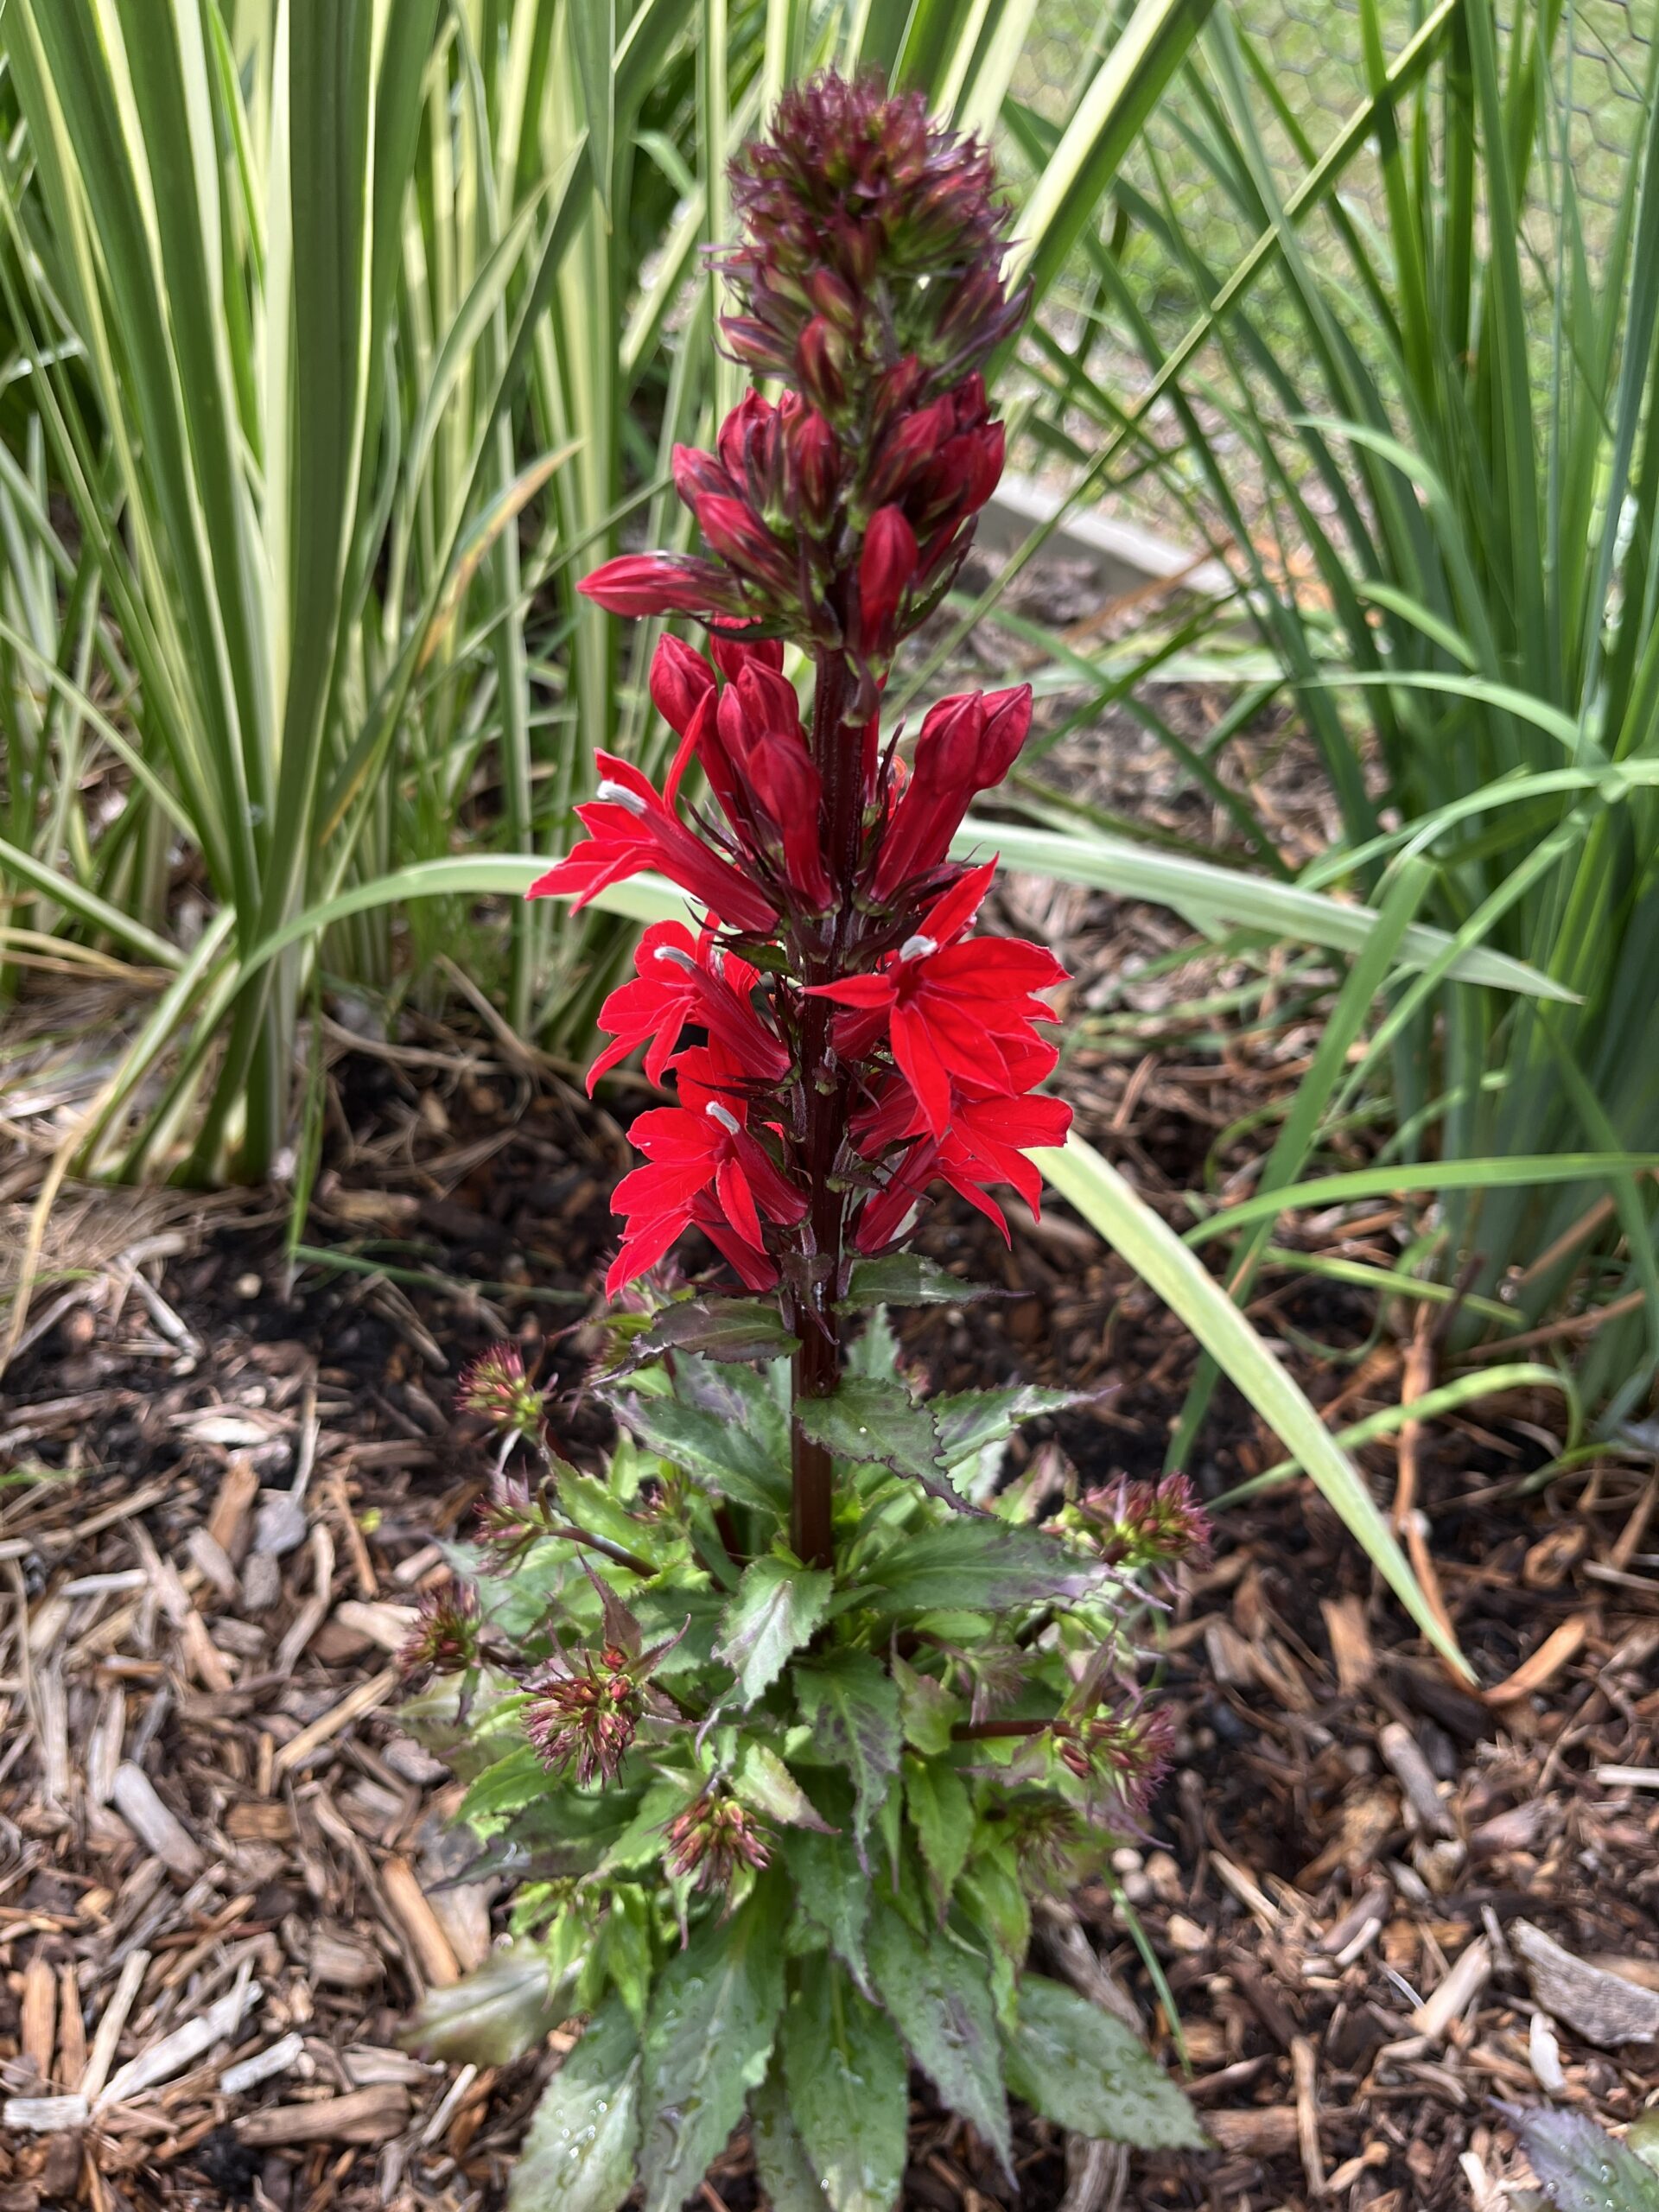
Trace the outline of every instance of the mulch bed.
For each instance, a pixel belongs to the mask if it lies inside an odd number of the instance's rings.
[[[567,1386],[571,1449],[591,1453],[605,1427],[579,1394],[617,1138],[570,1093],[486,1061],[435,1084],[391,1054],[341,1058],[341,1099],[359,1138],[324,1181],[311,1235],[384,1260],[402,1276],[305,1268],[287,1292],[277,1225],[239,1213],[126,1224],[148,1262],[111,1254],[8,1376],[0,1447],[13,1471],[60,1471],[0,1494],[0,2085],[17,2103],[0,2150],[0,2212],[50,2205],[495,2206],[535,2094],[559,2046],[499,2073],[424,2065],[399,2049],[399,2029],[417,1995],[483,1956],[505,1899],[448,1887],[450,1778],[398,1728],[393,1647],[482,1485],[483,1456],[448,1410],[459,1363],[503,1329],[526,1339]],[[1416,1471],[1446,1603],[1486,1685],[1547,1645],[1548,1678],[1497,1707],[1459,1689],[1424,1653],[1323,1503],[1301,1484],[1228,1512],[1213,1567],[1185,1581],[1166,1627],[1163,1688],[1181,1719],[1178,1767],[1139,1838],[1115,1862],[1122,1901],[1097,1885],[1042,1924],[1050,1963],[1084,1979],[1104,1967],[1173,2066],[1178,2034],[1128,1929],[1128,1906],[1167,1981],[1212,2154],[1092,2164],[1039,2121],[1020,2126],[1020,2206],[1274,2207],[1332,2202],[1381,2212],[1486,2202],[1518,2165],[1503,2108],[1555,2094],[1618,2123],[1659,2088],[1654,2047],[1615,2037],[1659,2020],[1659,1704],[1653,1478],[1615,1463],[1532,1495],[1524,1478],[1550,1449],[1544,1406],[1513,1400],[1418,1440]],[[936,1256],[1023,1292],[1006,1303],[918,1317],[906,1351],[938,1386],[1020,1375],[1109,1385],[1101,1402],[1016,1448],[1064,1451],[1086,1480],[1156,1466],[1192,1359],[1181,1332],[1064,1212],[1020,1229],[1010,1258],[964,1214],[941,1212],[929,1233]],[[1385,1338],[1356,1364],[1370,1316],[1302,1279],[1266,1280],[1274,1313],[1339,1354],[1298,1369],[1347,1418],[1396,1396],[1409,1348]],[[918,2084],[906,2203],[964,2212],[1008,2201],[988,2158]],[[1183,1129],[1180,1084],[1160,1068],[1120,1161],[1174,1160],[1236,1103],[1206,1091]],[[1235,1402],[1223,1400],[1198,1472],[1212,1491],[1272,1463],[1273,1444]],[[1102,1141],[1141,1063],[1120,1057],[1080,1071]],[[715,2212],[758,2201],[741,2140],[703,2193]],[[1394,1452],[1370,1455],[1385,1496]]]

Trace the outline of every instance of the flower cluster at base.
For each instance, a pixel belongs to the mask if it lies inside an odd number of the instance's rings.
[[[1142,1688],[1152,1583],[1204,1543],[1204,1518],[1180,1478],[1089,1492],[1052,1452],[1010,1481],[999,1448],[1022,1421],[1071,1408],[1074,1394],[1029,1387],[917,1396],[879,1309],[982,1294],[901,1246],[930,1191],[953,1188],[1004,1229],[999,1188],[1040,1200],[1033,1149],[1064,1141],[1069,1109],[1046,1093],[1059,966],[1047,951],[978,927],[995,864],[952,854],[969,802],[1007,775],[1032,719],[1025,689],[940,701],[905,744],[880,713],[893,652],[950,585],[1002,459],[981,371],[1020,309],[1001,280],[1003,223],[983,153],[931,126],[919,103],[826,79],[786,98],[772,138],[744,154],[733,184],[746,242],[727,258],[728,348],[784,390],[744,401],[708,454],[679,454],[675,473],[709,550],[611,563],[586,588],[619,611],[702,614],[709,651],[664,636],[650,686],[679,747],[662,785],[606,755],[582,843],[536,887],[585,899],[643,868],[661,872],[702,910],[645,931],[629,979],[609,995],[593,1083],[633,1052],[674,1097],[637,1117],[603,1359],[582,1389],[613,1414],[621,1439],[601,1471],[562,1459],[548,1401],[518,1347],[499,1346],[466,1370],[459,1403],[493,1439],[494,1467],[458,1593],[428,1601],[406,1658],[421,1692],[404,1717],[467,1784],[457,1817],[486,1873],[512,1875],[511,1937],[467,1983],[429,1994],[413,2039],[433,2056],[504,2065],[568,2018],[587,2023],[545,2089],[509,2190],[508,2212],[678,2211],[747,2112],[763,2190],[779,2211],[879,2212],[900,2196],[912,2063],[1012,2175],[1011,2093],[1074,2133],[1168,2149],[1201,2140],[1185,2101],[1120,2024],[1027,1967],[1034,1899],[1098,1874],[1147,1813],[1173,1744]],[[739,1278],[738,1295],[683,1294],[670,1253],[687,1230],[701,1230]],[[812,664],[808,713],[784,669],[786,639]]]

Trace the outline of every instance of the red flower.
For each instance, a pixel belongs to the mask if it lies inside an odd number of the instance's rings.
[[[765,1255],[762,1217],[787,1227],[801,1220],[808,1202],[785,1179],[764,1147],[746,1127],[747,1107],[736,1091],[718,1095],[691,1077],[689,1065],[695,1057],[706,1065],[718,1065],[715,1055],[688,1055],[681,1068],[681,1106],[648,1110],[633,1122],[629,1139],[650,1163],[623,1178],[613,1195],[613,1210],[629,1218],[626,1238],[607,1278],[607,1295],[637,1277],[664,1255],[681,1233],[697,1219],[697,1201],[712,1193],[723,1228],[756,1255]]]
[[[645,1070],[652,1081],[661,1082],[688,1022],[698,1023],[755,1078],[776,1082],[789,1071],[790,1054],[755,1009],[752,996],[760,971],[720,946],[713,918],[696,937],[677,921],[664,921],[647,928],[635,953],[636,981],[613,990],[601,1010],[598,1025],[615,1040],[594,1061],[586,1084],[590,1096],[600,1077],[643,1044],[646,1046]]]
[[[1065,971],[1050,952],[1022,941],[992,938],[955,942],[969,926],[995,871],[994,861],[970,872],[925,911],[918,930],[878,972],[816,987],[810,992],[858,1011],[838,1031],[837,1045],[855,1056],[885,1033],[896,1064],[917,1097],[931,1134],[942,1138],[951,1122],[951,1076],[1016,1088],[1003,1040],[1020,1046],[1033,1040],[1031,1022],[1057,1018],[1035,993],[1067,980]]]
[[[742,601],[726,570],[714,563],[658,551],[616,557],[582,580],[577,588],[606,610],[623,616],[645,616],[673,613],[742,613]]]
[[[1028,684],[999,693],[963,695],[938,702],[926,715],[916,742],[912,773],[891,809],[871,889],[877,899],[888,899],[944,861],[954,835],[975,795],[1001,782],[1025,742],[1031,719],[1032,695]]]
[[[654,866],[741,931],[768,931],[777,919],[777,909],[744,874],[710,849],[683,823],[638,768],[601,751],[594,755],[602,777],[596,799],[575,810],[590,838],[529,887],[528,897],[575,894],[575,904],[582,906],[605,887]]]
[[[1065,1102],[1048,1096],[963,1096],[958,1090],[953,1095],[950,1129],[940,1139],[924,1135],[900,1160],[886,1185],[866,1201],[854,1236],[858,1250],[870,1255],[885,1249],[900,1234],[909,1213],[935,1179],[944,1181],[994,1224],[1007,1243],[1010,1236],[1001,1208],[986,1195],[987,1187],[1005,1183],[1014,1187],[1039,1217],[1042,1179],[1027,1155],[1028,1148],[1064,1144],[1071,1122],[1071,1109]]]

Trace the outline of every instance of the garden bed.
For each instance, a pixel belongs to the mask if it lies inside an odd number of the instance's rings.
[[[458,1365],[504,1328],[535,1344],[565,1386],[563,1434],[578,1459],[604,1440],[605,1416],[580,1395],[620,1141],[607,1114],[486,1044],[440,1054],[420,1044],[344,1054],[335,1074],[353,1142],[336,1144],[310,1235],[358,1255],[353,1271],[305,1264],[288,1294],[277,1222],[246,1201],[96,1200],[74,1232],[92,1278],[10,1374],[2,1444],[12,1466],[79,1467],[76,1478],[8,1489],[0,1517],[10,1717],[0,1794],[0,2064],[10,2094],[61,2094],[86,2065],[120,2091],[88,2132],[12,2130],[0,2152],[0,2206],[200,2204],[495,2206],[551,2048],[498,2074],[425,2066],[399,2050],[398,2031],[420,1990],[482,1955],[491,1935],[488,1892],[448,1888],[449,1778],[399,1730],[391,1646],[483,1486],[484,1454],[449,1412]],[[1627,2121],[1659,2081],[1652,2045],[1602,2048],[1567,2024],[1575,1997],[1541,2045],[1515,1931],[1535,1923],[1581,1961],[1611,1961],[1659,1990],[1656,1799],[1617,1770],[1655,1769],[1659,1590],[1640,1516],[1653,1491],[1606,1469],[1569,1500],[1525,1487],[1548,1448],[1546,1405],[1508,1400],[1430,1432],[1417,1458],[1439,1572],[1465,1648],[1489,1686],[1541,1648],[1566,1655],[1529,1696],[1494,1709],[1451,1685],[1370,1580],[1333,1516],[1302,1486],[1227,1512],[1211,1567],[1185,1580],[1168,1622],[1163,1688],[1180,1721],[1177,1768],[1117,1872],[1174,1999],[1213,2154],[1088,2164],[1040,2120],[1016,2131],[1022,2205],[1265,2206],[1309,2202],[1320,2188],[1353,2206],[1442,2208],[1515,2169],[1501,2104],[1533,2101],[1553,2043],[1573,2101]],[[1019,1227],[1010,1255],[969,1214],[941,1209],[928,1236],[934,1257],[1020,1294],[918,1319],[906,1350],[939,1387],[1013,1376],[1097,1387],[1100,1399],[1016,1450],[1064,1452],[1087,1481],[1156,1469],[1192,1364],[1191,1344],[1064,1211]],[[1096,1053],[1074,1070],[1086,1131],[1167,1205],[1266,1070]],[[1288,1274],[1268,1277],[1258,1312],[1332,1354],[1294,1362],[1316,1399],[1346,1419],[1398,1397],[1403,1348],[1385,1336],[1366,1355],[1367,1300]],[[1051,1965],[1086,1976],[1101,1962],[1175,2065],[1173,2027],[1112,1897],[1098,1885],[1042,1923]],[[917,2083],[905,2202],[954,2212],[1008,2201],[992,2163]],[[1262,1470],[1274,1446],[1230,1399],[1195,1472],[1211,1491]],[[704,2190],[736,2212],[758,2200],[741,2139]],[[1436,1992],[1467,1998],[1437,2021]]]

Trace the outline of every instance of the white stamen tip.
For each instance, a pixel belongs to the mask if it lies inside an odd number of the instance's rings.
[[[717,1102],[711,1101],[707,1103],[705,1109],[708,1116],[713,1118],[731,1135],[738,1134],[741,1125],[728,1109]]]
[[[646,810],[645,801],[636,793],[612,779],[601,780],[597,787],[596,798],[601,802],[617,804],[637,817],[644,815]]]
[[[931,956],[938,950],[938,942],[923,933],[917,933],[909,938],[899,948],[899,959],[906,962]]]
[[[696,973],[696,962],[682,947],[664,944],[656,948],[654,956],[657,960],[674,963],[688,973]]]

